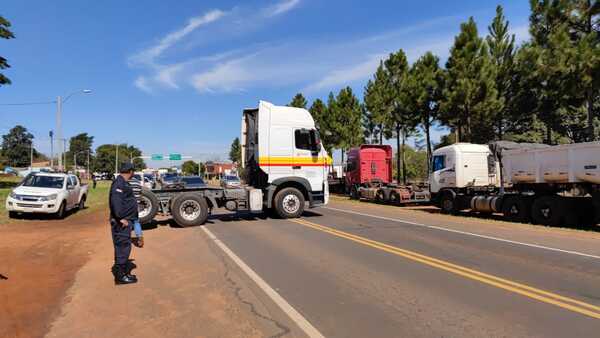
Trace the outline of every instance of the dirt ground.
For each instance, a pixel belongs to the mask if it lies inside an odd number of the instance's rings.
[[[0,337],[41,337],[48,330],[51,319],[58,314],[66,291],[72,285],[76,273],[85,263],[93,252],[97,235],[106,225],[106,216],[104,212],[96,212],[91,214],[73,214],[63,220],[39,219],[21,220],[17,223],[4,224],[0,225],[0,294]]]

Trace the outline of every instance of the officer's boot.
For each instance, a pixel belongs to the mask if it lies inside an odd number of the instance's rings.
[[[125,265],[115,265],[116,269],[115,279],[115,283],[116,285],[137,283],[137,279],[135,276],[127,274],[127,270]]]

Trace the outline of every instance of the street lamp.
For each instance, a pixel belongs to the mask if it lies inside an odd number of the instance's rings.
[[[71,97],[77,94],[88,94],[92,92],[90,89],[82,89],[84,90],[79,90],[67,95],[64,99],[60,96],[58,96],[56,101],[57,105],[56,120],[56,127],[57,137],[59,140],[62,139],[62,129],[61,125],[62,111],[62,105],[68,101]],[[63,171],[63,160],[61,155],[65,150],[59,142],[58,156],[59,154],[58,158],[59,164],[58,162],[59,171]]]

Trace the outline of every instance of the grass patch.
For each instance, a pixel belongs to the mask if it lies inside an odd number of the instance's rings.
[[[108,197],[111,181],[99,181],[95,190],[90,184],[88,191],[88,195],[86,203],[86,209],[80,212],[84,214],[91,213],[99,210],[108,208]],[[10,219],[8,216],[8,212],[5,207],[6,199],[9,194],[15,186],[19,183],[22,178],[16,177],[0,177],[0,225],[18,222],[20,220]]]

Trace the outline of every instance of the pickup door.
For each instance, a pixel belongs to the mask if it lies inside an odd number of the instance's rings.
[[[67,208],[70,209],[74,207],[79,203],[79,199],[80,187],[77,177],[73,175],[70,175],[67,181]]]

